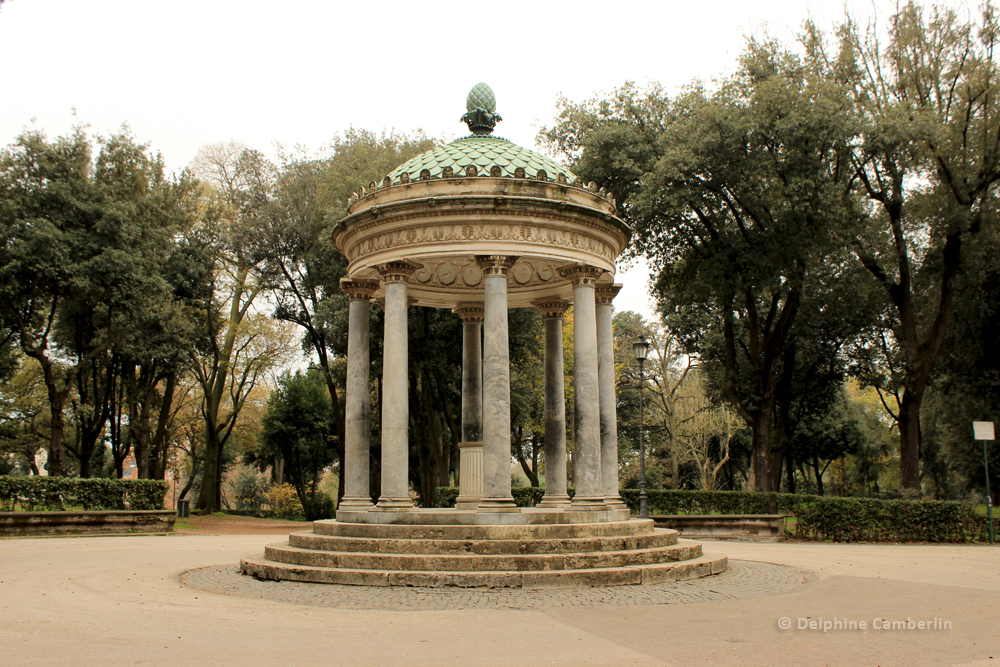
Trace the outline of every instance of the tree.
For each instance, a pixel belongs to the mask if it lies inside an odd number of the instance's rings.
[[[272,277],[258,239],[275,176],[274,167],[259,153],[234,142],[204,146],[191,164],[195,174],[208,182],[214,189],[205,193],[202,223],[192,232],[199,245],[199,254],[208,264],[209,285],[196,311],[198,340],[191,367],[201,388],[205,431],[204,476],[196,507],[216,511],[221,508],[221,493],[224,447],[235,427],[248,394],[271,365],[279,360],[285,351],[267,343],[264,317],[257,318],[253,326],[249,325],[254,301],[269,285]]]
[[[332,436],[332,423],[324,380],[321,373],[315,369],[305,373],[297,372],[293,375],[286,373],[279,379],[278,386],[271,394],[263,420],[260,441],[265,451],[279,452],[286,464],[285,473],[295,488],[308,520],[331,518],[333,502],[318,489],[323,471],[334,461],[334,450],[328,446],[327,439]]]
[[[0,256],[0,330],[9,331],[23,353],[40,364],[49,399],[50,414],[49,473],[56,476],[64,474],[65,406],[77,388],[78,453],[84,473],[108,414],[109,389],[113,375],[113,347],[129,333],[137,313],[169,291],[157,270],[169,247],[174,222],[184,214],[176,209],[189,185],[185,179],[165,179],[162,159],[148,154],[148,146],[135,143],[127,128],[101,142],[101,150],[93,161],[91,144],[82,130],[49,142],[41,132],[26,132],[0,156],[0,231],[4,236]]]
[[[800,59],[773,42],[749,42],[737,73],[711,93],[697,84],[673,100],[655,85],[643,93],[629,83],[610,98],[577,105],[564,101],[558,125],[543,134],[554,146],[572,158],[576,172],[609,188],[622,202],[622,214],[635,230],[630,253],[644,255],[652,266],[662,266],[655,289],[670,325],[684,338],[687,352],[718,368],[718,390],[753,430],[753,460],[748,488],[775,491],[780,480],[783,444],[776,426],[779,375],[804,293],[813,287],[810,273],[834,252],[833,232],[856,217],[851,205],[849,171],[843,168],[850,131],[846,103],[837,86],[815,75]]]
[[[860,122],[849,164],[871,206],[866,228],[861,234],[844,236],[882,294],[889,320],[881,348],[887,370],[875,385],[894,394],[900,442],[900,486],[904,495],[920,495],[920,410],[953,315],[956,285],[967,262],[967,245],[991,222],[996,183],[1000,178],[1000,77],[994,55],[1000,28],[993,6],[985,3],[978,21],[963,19],[952,9],[935,6],[926,11],[916,2],[906,2],[889,20],[889,40],[883,46],[874,23],[865,29],[850,19],[840,28],[838,52],[828,56],[824,36],[814,25],[807,25],[806,42],[812,60],[829,79],[842,82],[852,98],[852,113]]]
[[[49,440],[49,417],[47,396],[40,368],[24,357],[14,360],[14,373],[0,380],[0,468],[6,468],[5,474],[15,470],[34,475],[40,474],[35,458]]]
[[[313,356],[326,384],[330,401],[337,465],[342,467],[344,452],[344,419],[342,401],[343,386],[337,382],[334,364],[335,357],[346,357],[347,301],[339,288],[339,280],[346,275],[347,261],[326,236],[328,228],[345,215],[348,197],[358,184],[379,180],[399,164],[434,146],[420,131],[410,135],[390,133],[381,135],[352,128],[342,136],[335,136],[329,148],[314,157],[300,154],[283,155],[279,174],[260,222],[258,245],[275,277],[271,290],[275,303],[274,317],[301,327],[303,351]],[[338,497],[344,496],[343,475],[340,475]],[[372,345],[373,352],[378,353],[380,345]]]
[[[544,324],[540,313],[535,307],[508,310],[510,340],[509,349],[510,353],[511,445],[512,455],[519,464],[532,487],[540,487],[539,473],[540,462],[544,460]]]

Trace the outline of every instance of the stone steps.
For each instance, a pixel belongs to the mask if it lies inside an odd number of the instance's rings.
[[[702,556],[701,547],[697,543],[685,541],[685,543],[644,549],[563,554],[432,554],[337,552],[294,547],[284,544],[275,544],[265,547],[265,559],[284,564],[346,569],[351,570],[510,572],[593,569],[598,568],[616,568],[687,560]]]
[[[244,558],[241,563],[242,573],[265,580],[281,580],[348,585],[431,587],[474,587],[535,589],[540,588],[572,588],[602,586],[654,584],[702,577],[723,572],[727,567],[727,557],[715,555],[702,555],[691,560],[619,567],[588,568],[571,570],[513,571],[484,572],[480,571],[406,571],[342,568],[285,564],[259,558]]]
[[[677,543],[677,532],[672,530],[656,529],[647,534],[609,537],[584,537],[552,539],[402,539],[318,534],[314,532],[301,532],[289,534],[289,545],[296,548],[336,552],[354,552],[404,554],[482,554],[505,555],[530,554],[561,554],[618,551],[630,551],[670,546]]]
[[[414,524],[413,512],[397,513],[406,520],[393,524],[388,512],[358,523],[335,520],[313,522],[313,531],[290,534],[288,542],[266,546],[264,557],[244,558],[240,566],[243,573],[265,579],[353,585],[443,587],[512,587],[527,588],[635,585],[707,576],[726,570],[725,557],[704,558],[700,543],[679,539],[676,531],[654,527],[652,520],[625,520],[567,523],[563,511],[532,512],[532,517],[546,520],[532,523],[502,522],[490,524],[461,523],[469,517],[456,517],[443,512],[424,513],[438,523]]]
[[[379,539],[481,540],[547,540],[595,537],[624,537],[650,534],[655,528],[652,520],[630,519],[632,520],[589,523],[558,523],[503,525],[491,525],[435,524],[417,525],[402,523],[350,523],[333,520],[313,521],[313,532],[319,535]]]

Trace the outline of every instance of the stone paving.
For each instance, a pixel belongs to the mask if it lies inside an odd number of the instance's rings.
[[[208,592],[316,607],[371,610],[376,609],[410,611],[485,609],[536,609],[571,607],[669,605],[744,599],[793,592],[817,577],[813,572],[799,568],[762,562],[730,560],[728,570],[722,574],[697,580],[638,586],[618,586],[578,589],[458,589],[352,586],[290,582],[263,581],[239,574],[238,565],[213,566],[189,570],[181,574],[181,583]]]

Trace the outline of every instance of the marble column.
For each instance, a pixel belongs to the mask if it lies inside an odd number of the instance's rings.
[[[369,301],[380,285],[375,280],[350,280],[344,277],[339,284],[349,299],[349,319],[347,373],[345,397],[345,420],[344,495],[337,510],[366,511],[372,507],[369,485],[370,473],[370,408]]]
[[[483,436],[482,387],[482,355],[481,334],[484,315],[484,306],[480,303],[460,303],[454,310],[463,321],[463,357],[462,380],[462,440],[468,442],[481,441]]]
[[[616,509],[623,509],[627,508],[619,493],[619,478],[616,397],[616,377],[614,363],[614,348],[612,318],[613,314],[612,301],[621,289],[621,284],[597,286],[595,290],[596,306],[600,421],[602,491],[606,503]]]
[[[376,267],[382,276],[385,289],[384,309],[382,427],[381,431],[382,443],[381,492],[377,507],[384,510],[401,511],[413,509],[408,486],[408,337],[407,314],[408,305],[407,282],[418,266],[404,261],[381,264]]]
[[[563,316],[570,303],[555,299],[537,301],[533,303],[542,313],[544,321],[545,340],[544,357],[544,443],[545,469],[545,493],[542,500],[538,503],[538,507],[565,507],[569,505],[567,490],[566,426],[563,354]]]
[[[507,304],[507,275],[518,258],[505,256],[477,256],[476,261],[484,273],[484,325],[483,382],[483,496],[479,504],[479,512],[518,512],[511,493],[510,416],[510,382]]]
[[[463,321],[462,415],[462,442],[458,442],[459,456],[459,495],[456,500],[456,509],[475,509],[482,497],[483,464],[482,357],[481,337],[484,308],[482,303],[459,303],[454,310]]]
[[[576,438],[574,455],[575,471],[575,494],[572,504],[574,510],[606,510],[602,489],[599,392],[595,282],[604,271],[595,267],[581,265],[561,270],[561,274],[573,283],[574,331],[574,370],[576,417]]]

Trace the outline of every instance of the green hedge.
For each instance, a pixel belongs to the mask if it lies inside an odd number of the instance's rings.
[[[803,538],[828,539],[838,542],[902,542],[913,541],[936,542],[957,542],[986,541],[988,530],[986,518],[979,514],[972,504],[943,501],[880,500],[861,498],[818,498],[796,506],[793,513],[797,519],[796,535]]]
[[[658,489],[647,491],[649,514],[760,514],[793,513],[796,506],[806,502],[823,499],[826,497],[803,494],[741,492],[737,491],[703,491]],[[639,492],[635,489],[622,489],[620,493],[633,514],[638,514],[639,506]]]
[[[801,539],[830,540],[837,542],[964,542],[987,541],[987,521],[972,504],[946,501],[916,501],[829,497],[800,494],[717,491],[667,490],[658,489],[647,491],[649,514],[787,514],[794,517],[794,536]],[[511,489],[517,506],[535,506],[544,493],[543,489],[523,487]],[[438,491],[442,507],[453,507],[458,493],[456,487],[440,487]],[[639,497],[637,489],[622,489],[621,495],[633,514],[638,514]]]
[[[163,480],[130,480],[95,478],[73,478],[38,476],[0,476],[0,508],[4,511],[63,511],[69,509],[80,509],[86,511],[115,510],[163,510],[163,500],[168,487]]]
[[[520,507],[534,507],[542,498],[544,494],[544,488],[534,487],[515,487],[511,489],[516,505]],[[438,501],[438,506],[444,508],[454,508],[459,491],[458,487],[437,487]],[[571,498],[574,494],[574,489],[570,488],[567,493]]]

